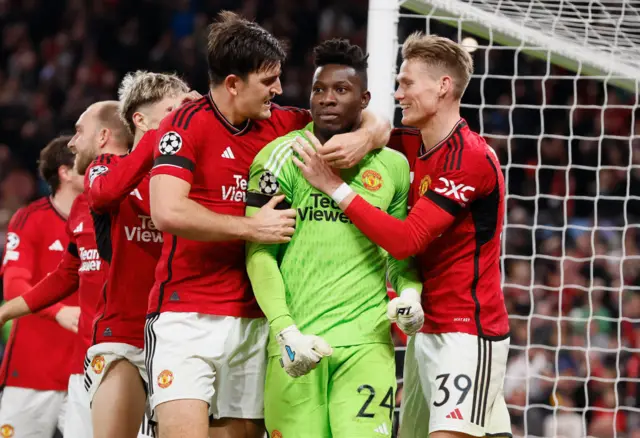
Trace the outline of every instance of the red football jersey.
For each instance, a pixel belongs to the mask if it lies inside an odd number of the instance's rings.
[[[35,314],[25,316],[14,321],[0,371],[0,385],[29,388],[39,390],[51,390],[66,391],[73,363],[69,359],[77,344],[78,336],[70,331],[63,328],[56,322]],[[49,273],[55,269],[67,247],[68,239],[65,229],[66,221],[53,206],[49,198],[42,198],[19,210],[12,218],[9,224],[2,271],[5,276],[11,269],[20,269],[28,271],[31,275],[29,281],[33,286]],[[77,294],[73,294],[61,303],[70,306],[78,306]]]
[[[80,374],[84,373],[84,361],[87,349],[91,346],[93,321],[97,314],[99,298],[105,281],[108,268],[107,264],[100,259],[97,248],[92,219],[89,209],[86,196],[82,193],[75,200],[70,211],[66,226],[69,243],[61,261],[55,271],[51,272],[32,289],[22,296],[32,312],[36,312],[69,296],[73,291],[77,290],[79,304],[81,311],[78,326],[78,335],[74,356],[72,374]]]
[[[85,182],[85,188],[94,222],[97,245],[100,256],[110,264],[106,283],[101,298],[100,311],[94,323],[93,343],[116,342],[129,344],[141,348],[144,344],[144,328],[149,292],[154,282],[154,271],[162,248],[163,236],[151,221],[149,207],[149,169],[152,155],[150,149],[145,149],[145,141],[150,137],[146,134],[137,149],[125,158],[113,155],[102,155],[95,160],[87,171]]]
[[[409,159],[412,175],[410,202],[413,206],[422,196],[454,217],[453,223],[440,235],[436,237],[417,257],[424,283],[423,298],[425,321],[423,332],[430,333],[462,332],[488,337],[505,337],[509,332],[508,318],[503,297],[499,262],[505,205],[504,197],[505,191],[504,180],[497,157],[482,137],[470,130],[462,118],[447,137],[429,151],[425,150],[418,130],[398,129],[391,135],[390,146],[404,153]]]
[[[242,126],[235,126],[228,122],[217,108],[209,94],[174,111],[163,120],[158,131],[158,146],[155,153],[156,158],[152,175],[166,174],[182,179],[191,184],[189,198],[217,213],[244,217],[249,168],[256,154],[269,142],[293,130],[303,128],[310,120],[309,111],[273,106],[270,119],[257,121],[249,120]],[[199,313],[253,318],[262,316],[251,289],[245,266],[245,241],[211,242],[196,242],[165,233],[165,241],[161,257],[156,270],[156,281],[149,300],[149,314],[168,311]]]

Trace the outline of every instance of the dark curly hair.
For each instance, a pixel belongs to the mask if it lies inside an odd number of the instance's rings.
[[[314,57],[314,65],[316,68],[330,64],[345,65],[353,68],[361,78],[364,89],[367,89],[367,77],[368,57],[359,46],[351,44],[348,39],[332,39],[323,42],[316,46],[313,51]]]

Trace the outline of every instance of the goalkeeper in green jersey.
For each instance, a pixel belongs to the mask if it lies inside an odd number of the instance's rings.
[[[313,80],[310,102],[313,121],[304,130],[292,132],[268,144],[256,157],[251,167],[247,199],[249,216],[274,195],[282,193],[297,212],[296,232],[287,245],[247,244],[247,268],[256,298],[270,323],[269,356],[265,387],[265,423],[271,438],[347,438],[391,436],[396,381],[394,351],[387,312],[386,273],[396,291],[419,297],[422,286],[408,260],[398,261],[391,258],[357,229],[340,210],[336,202],[309,185],[293,161],[292,143],[309,130],[323,143],[334,135],[354,130],[359,126],[362,111],[370,100],[366,79],[367,58],[360,48],[344,40],[330,40],[314,49],[316,70]],[[403,155],[385,148],[370,153],[354,168],[341,171],[341,175],[351,188],[378,207],[400,219],[406,217],[409,182],[409,164]],[[413,333],[422,326],[423,319],[417,318]]]

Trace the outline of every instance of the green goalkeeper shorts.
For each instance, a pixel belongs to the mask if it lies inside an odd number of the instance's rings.
[[[355,438],[391,436],[396,386],[394,349],[390,344],[365,344],[356,346],[334,348],[332,356],[323,359],[313,371],[299,378],[291,378],[281,366],[279,356],[269,358],[265,388],[265,424],[271,438]]]

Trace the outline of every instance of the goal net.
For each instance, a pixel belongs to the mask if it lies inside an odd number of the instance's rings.
[[[472,128],[484,136],[500,158],[507,188],[501,263],[504,292],[511,323],[511,347],[504,393],[510,410],[514,437],[640,437],[640,234],[640,122],[637,97],[640,77],[640,0],[370,0],[369,17],[370,82],[374,108],[392,116],[399,127],[399,110],[393,106],[393,79],[399,63],[399,46],[410,33],[417,30],[446,36],[465,45],[474,57],[475,74],[463,98],[462,114]],[[403,346],[398,345],[398,364],[402,364]]]

